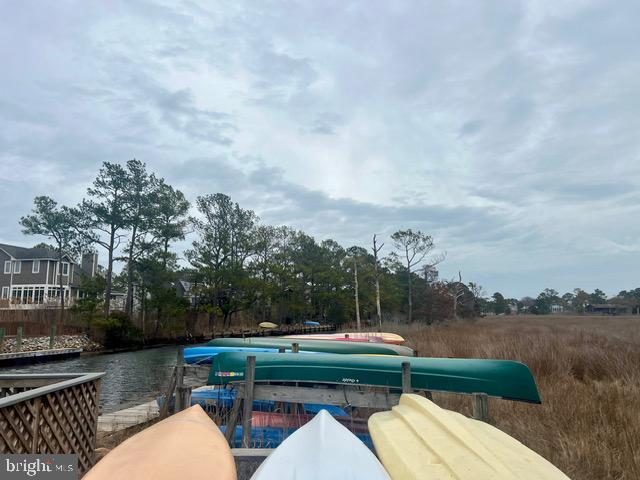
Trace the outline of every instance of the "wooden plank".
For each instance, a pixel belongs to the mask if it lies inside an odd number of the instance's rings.
[[[379,391],[364,391],[351,387],[331,389],[256,384],[254,388],[254,400],[266,400],[297,403],[315,403],[342,406],[346,405],[363,408],[388,409],[398,404],[400,395]]]
[[[39,453],[38,449],[38,445],[40,433],[40,414],[41,406],[42,402],[40,397],[34,398],[34,408],[32,424],[32,429],[33,433],[32,438],[32,444],[31,448],[30,453],[36,454]]]
[[[243,403],[243,427],[242,446],[245,448],[251,448],[251,425],[253,406],[253,398],[254,386],[255,372],[256,356],[251,355],[246,358],[245,381],[245,389]]]
[[[473,418],[485,422],[489,422],[488,394],[484,393],[472,393],[473,411]]]

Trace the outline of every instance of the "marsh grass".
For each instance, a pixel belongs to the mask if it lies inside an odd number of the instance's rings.
[[[490,400],[490,411],[493,424],[516,438],[555,464],[573,479],[614,479],[623,480],[640,479],[640,317],[583,317],[551,316],[529,317],[520,316],[487,318],[472,322],[451,322],[428,327],[387,325],[388,329],[402,334],[407,340],[407,345],[418,350],[420,356],[507,359],[518,360],[528,365],[535,376],[542,399],[542,405],[533,405],[494,399]],[[467,396],[436,394],[435,401],[442,406],[470,415],[471,401]]]

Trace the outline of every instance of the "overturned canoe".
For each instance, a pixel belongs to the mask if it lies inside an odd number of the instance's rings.
[[[266,348],[244,347],[217,347],[205,346],[203,347],[190,347],[184,349],[184,359],[186,364],[210,364],[213,357],[219,353],[230,352],[264,353],[278,353],[278,348]],[[309,352],[301,349],[299,353],[312,353],[317,354],[323,352]],[[284,350],[287,352],[291,352],[290,348]]]
[[[375,413],[369,419],[369,428],[378,456],[393,480],[424,478],[440,480],[568,480],[567,476],[545,459],[502,431],[488,424],[439,407],[434,403],[421,396],[410,394],[402,394],[399,404],[390,411]]]
[[[355,480],[359,479],[376,480],[388,480],[389,476],[373,453],[353,434],[329,415],[326,411],[322,410],[308,423],[289,436],[260,466],[252,476],[252,480],[334,479]]]
[[[471,394],[476,393],[485,393],[490,396],[535,403],[541,403],[537,388],[529,368],[520,362],[503,360],[433,358],[392,356],[338,355],[334,354],[314,355],[257,353],[256,358],[255,381],[323,383],[385,387],[402,389],[402,362],[409,362],[411,366],[411,385],[413,389]],[[240,382],[244,382],[247,353],[221,353],[213,358],[208,383],[212,385]]]
[[[401,344],[406,340],[401,336],[393,333],[383,332],[345,332],[341,333],[336,333],[296,335],[288,335],[283,338],[314,339],[324,340],[339,339],[341,340],[346,338],[353,339],[361,339],[375,341],[380,338],[384,343],[395,344]]]
[[[171,480],[181,478],[193,480],[236,480],[236,470],[234,460],[228,444],[216,425],[199,406],[194,406],[162,421],[129,438],[109,453],[92,468],[82,479],[87,480],[127,480],[138,479]]]
[[[211,347],[242,347],[265,348],[273,348],[277,349],[283,347],[287,349],[291,349],[293,343],[297,343],[300,350],[329,353],[350,354],[406,355],[411,357],[414,351],[407,347],[395,345],[363,342],[344,342],[313,340],[301,340],[285,338],[274,338],[252,337],[247,339],[237,338],[219,338],[209,341],[207,345]]]

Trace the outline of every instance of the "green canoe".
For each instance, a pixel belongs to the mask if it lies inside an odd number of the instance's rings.
[[[412,349],[403,346],[380,343],[358,342],[325,341],[317,340],[303,340],[283,338],[274,338],[253,337],[245,339],[237,338],[222,338],[214,339],[208,342],[208,346],[221,347],[243,347],[266,348],[275,348],[284,347],[290,350],[293,343],[297,343],[300,350],[317,352],[347,354],[365,354],[398,355],[413,356],[414,353]]]
[[[289,353],[256,353],[255,381],[260,382],[293,382],[324,383],[386,387],[397,389],[402,387],[402,363],[408,361],[411,365],[411,384],[414,389],[468,394],[481,393],[500,398],[536,403],[541,402],[535,381],[528,367],[520,362],[505,360],[463,359],[386,356],[337,355],[333,354],[317,355],[304,355]],[[246,359],[250,352],[231,352],[217,354],[213,359],[208,382],[211,386],[244,381]]]

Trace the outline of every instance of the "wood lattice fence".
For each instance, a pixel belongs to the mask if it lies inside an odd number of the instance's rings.
[[[89,373],[85,374],[8,374],[0,375],[0,453],[12,453],[21,454],[38,453],[77,454],[80,474],[84,474],[94,463],[99,407],[100,379],[105,373]]]

